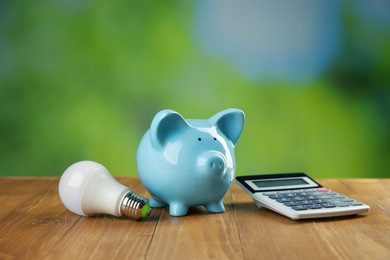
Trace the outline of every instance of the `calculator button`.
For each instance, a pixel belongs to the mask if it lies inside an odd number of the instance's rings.
[[[355,200],[345,197],[344,199],[341,199],[341,201],[349,203],[351,202],[355,202]]]
[[[330,202],[330,203],[338,207],[347,207],[351,205],[348,204],[343,202],[337,201],[334,201]]]
[[[299,204],[304,205],[313,205],[315,204],[311,201],[299,201]]]
[[[264,192],[266,193],[261,193],[266,196],[274,195],[277,193],[275,192]]]
[[[364,204],[359,202],[355,202],[350,204],[352,206],[360,206]]]
[[[297,211],[303,210],[307,210],[309,208],[305,206],[294,206],[292,207],[291,208]]]
[[[275,195],[270,195],[269,198],[273,199],[277,199],[285,197],[281,194],[273,194]]]
[[[294,201],[305,201],[305,198],[301,197],[295,197],[291,199]]]
[[[330,205],[334,206],[335,205],[329,202],[322,202],[318,204],[322,205],[320,206],[325,206]]]
[[[310,209],[320,209],[323,207],[319,205],[308,205],[306,206]]]
[[[287,198],[283,198],[279,199],[276,199],[277,202],[282,203],[287,202],[291,202],[291,199]]]
[[[348,207],[351,205],[347,204],[337,204],[337,207]]]
[[[309,201],[313,202],[311,203],[319,204],[324,202],[326,202],[318,199],[314,199]]]
[[[284,203],[284,205],[289,207],[296,206],[300,206],[300,204],[296,202],[288,202]]]
[[[335,208],[336,206],[332,204],[322,204],[320,205],[324,208]]]

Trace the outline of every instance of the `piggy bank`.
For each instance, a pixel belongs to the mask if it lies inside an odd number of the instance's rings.
[[[185,119],[179,113],[172,110],[163,110],[157,113],[153,119],[150,128],[142,138],[137,151],[137,169],[141,182],[151,195],[149,203],[153,207],[162,207],[169,206],[169,211],[172,216],[182,216],[187,214],[189,207],[194,206],[203,206],[210,212],[224,212],[225,210],[222,200],[229,188],[234,178],[236,165],[234,152],[234,148],[242,132],[245,118],[242,110],[232,108],[220,112],[208,119]]]

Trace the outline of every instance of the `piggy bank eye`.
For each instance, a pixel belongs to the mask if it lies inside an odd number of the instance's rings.
[[[198,137],[198,141],[201,141],[203,139],[199,138]]]
[[[216,141],[217,139],[214,137],[213,139]]]

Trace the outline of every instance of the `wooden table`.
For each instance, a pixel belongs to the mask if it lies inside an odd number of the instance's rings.
[[[102,215],[95,217],[80,217],[66,210],[60,201],[57,188],[58,178],[19,178],[1,177],[0,182],[0,259],[189,259],[371,259],[390,259],[390,179],[330,179],[318,180],[324,186],[359,200],[371,206],[371,211],[368,215],[299,221],[294,221],[265,209],[258,209],[248,195],[234,183],[224,199],[227,212],[219,214],[210,214],[200,207],[194,207],[186,217],[171,217],[166,209],[158,209],[150,219],[138,222],[127,218]],[[138,178],[134,177],[116,178],[135,192],[148,197]]]

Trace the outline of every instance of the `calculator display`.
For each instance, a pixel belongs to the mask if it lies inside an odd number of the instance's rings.
[[[313,180],[308,176],[302,173],[292,173],[290,174],[280,174],[262,175],[252,176],[254,177],[248,176],[238,177],[238,179],[242,181],[252,192],[265,191],[277,190],[300,189],[312,188],[321,186]]]
[[[302,185],[306,185],[309,183],[307,182],[301,178],[297,179],[285,179],[273,180],[269,180],[253,181],[253,182],[257,187],[262,188],[272,187],[279,186],[277,187],[286,186]]]

